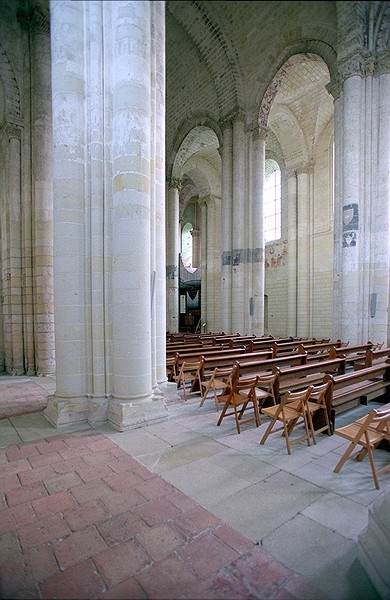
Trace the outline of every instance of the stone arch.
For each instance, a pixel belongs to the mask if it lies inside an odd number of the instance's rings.
[[[186,154],[184,148],[189,146],[196,134],[194,133],[197,129],[202,131],[209,130],[213,131],[218,141],[218,147],[220,147],[222,143],[222,131],[220,126],[210,115],[198,114],[197,115],[193,115],[182,123],[180,127],[173,143],[173,146],[167,159],[167,178],[180,177],[179,173],[181,166],[183,163],[183,157],[180,158],[179,154]]]
[[[195,2],[178,3],[174,2],[169,2],[166,7],[170,14],[177,20],[193,41],[198,49],[202,58],[207,65],[214,82],[221,116],[225,116],[232,113],[237,107],[242,105],[242,96],[241,76],[238,58],[231,41],[227,39],[217,22],[210,17],[211,11],[204,10],[201,3]],[[232,92],[228,96],[226,93],[227,88]]]

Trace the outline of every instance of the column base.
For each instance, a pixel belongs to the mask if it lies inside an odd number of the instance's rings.
[[[71,397],[65,397],[54,394],[49,396],[47,408],[43,412],[46,419],[55,427],[62,430],[77,430],[91,428],[88,419],[88,398],[83,396]]]
[[[125,399],[113,397],[109,402],[107,413],[107,420],[116,430],[122,432],[152,424],[158,423],[168,419],[168,413],[165,402],[164,397],[158,387],[154,393],[150,397]]]

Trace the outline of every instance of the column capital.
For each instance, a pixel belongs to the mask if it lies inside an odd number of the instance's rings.
[[[182,186],[182,181],[180,178],[172,177],[168,179],[168,187],[170,188],[174,188],[178,190],[180,193]]]

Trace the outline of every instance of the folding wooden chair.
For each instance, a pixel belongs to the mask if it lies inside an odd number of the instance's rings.
[[[259,375],[258,378],[255,390],[256,396],[258,403],[260,419],[261,419],[261,410],[264,405],[268,399],[272,402],[272,405],[276,405],[278,401],[278,393],[276,389],[276,386],[278,378],[278,373],[267,375]]]
[[[308,424],[307,409],[306,405],[314,386],[310,386],[303,390],[295,392],[287,391],[283,396],[280,403],[274,406],[262,408],[261,413],[271,417],[271,420],[259,444],[264,444],[270,433],[283,430],[287,449],[289,456],[291,453],[291,446],[306,439],[308,447],[310,444],[310,437]],[[305,433],[300,437],[292,439],[290,437],[295,426],[299,420],[303,421]],[[280,421],[282,425],[274,429],[274,425]]]
[[[212,391],[215,403],[216,410],[218,413],[220,401],[217,392],[218,390],[222,390],[228,393],[232,386],[232,382],[234,375],[238,370],[237,366],[231,367],[215,367],[214,369],[207,379],[201,382],[202,395],[200,403],[200,407],[203,406],[204,402],[210,391]]]
[[[228,416],[234,415],[236,423],[237,432],[240,433],[240,425],[254,421],[255,421],[257,428],[260,423],[260,419],[258,406],[258,402],[256,398],[255,389],[257,381],[257,376],[255,377],[241,380],[238,377],[233,383],[232,388],[228,394],[219,396],[219,400],[220,402],[224,401],[225,403],[217,423],[219,427],[224,418]],[[250,405],[252,406],[254,415],[252,417],[242,420],[242,418],[245,412]]]
[[[340,428],[335,429],[334,433],[350,441],[350,443],[334,469],[334,472],[338,473],[349,458],[352,458],[351,454],[357,446],[361,446],[361,450],[354,457],[358,460],[363,460],[364,456],[368,453],[372,473],[376,489],[380,489],[374,460],[373,449],[377,447],[379,443],[385,440],[390,441],[390,407],[382,409],[372,409],[368,415],[350,424]]]
[[[182,384],[184,399],[187,401],[188,396],[192,394],[200,394],[201,392],[202,375],[201,374],[203,363],[203,359],[196,361],[183,361],[180,368],[179,373],[175,378],[179,389]],[[190,382],[189,391],[187,388],[187,382]]]
[[[327,403],[326,401],[328,392],[332,384],[331,380],[326,382],[327,383],[312,386],[312,391],[308,400],[305,404],[305,409],[307,413],[308,423],[312,436],[314,444],[316,444],[316,435],[324,431],[328,431],[328,435],[332,435],[331,427],[329,419]],[[300,400],[291,403],[291,407],[295,408]],[[316,422],[318,423],[317,429],[313,426]],[[291,428],[292,421],[289,427]]]

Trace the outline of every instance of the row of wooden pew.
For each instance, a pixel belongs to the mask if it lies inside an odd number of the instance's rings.
[[[334,431],[336,415],[362,403],[381,396],[386,400],[390,383],[390,348],[382,348],[383,344],[370,343],[352,346],[343,345],[339,339],[334,342],[319,340],[293,340],[281,342],[272,340],[268,349],[249,353],[246,347],[232,348],[220,347],[212,349],[206,348],[177,352],[171,365],[167,364],[168,379],[179,382],[183,364],[189,365],[191,384],[189,393],[201,393],[203,384],[208,381],[215,369],[232,369],[235,365],[237,377],[244,378],[267,373],[276,373],[275,393],[278,400],[288,390],[298,390],[311,385],[318,385],[327,381],[331,382],[326,400],[330,422]],[[198,364],[198,375],[193,376]],[[278,345],[275,353],[273,345]]]

